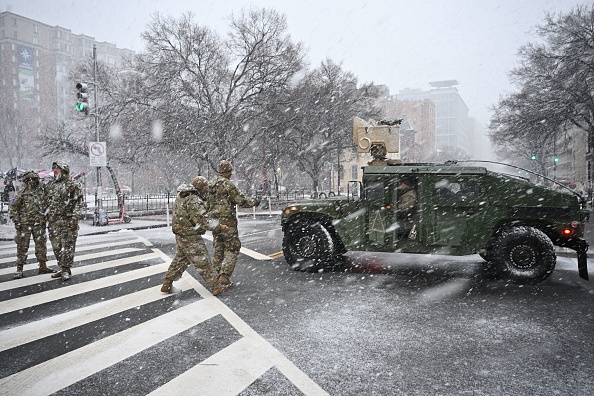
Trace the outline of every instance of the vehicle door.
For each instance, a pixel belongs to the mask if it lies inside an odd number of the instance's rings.
[[[487,207],[486,200],[482,199],[480,191],[480,179],[472,175],[435,175],[433,182],[433,214],[432,224],[434,229],[431,234],[435,245],[452,246],[458,246],[463,250],[474,251],[478,238],[478,230],[482,224]]]
[[[367,227],[367,207],[364,199],[361,199],[362,193],[362,187],[360,182],[351,180],[348,184],[346,201],[336,201],[340,203],[338,217],[333,224],[347,250],[365,250],[368,243],[366,235]]]
[[[392,178],[381,178],[381,179],[369,180],[364,183],[363,192],[363,197],[367,211],[367,216],[366,239],[369,248],[375,250],[388,250],[394,245],[394,241],[396,226],[396,218],[394,208],[394,203],[395,196],[392,191],[396,188]]]

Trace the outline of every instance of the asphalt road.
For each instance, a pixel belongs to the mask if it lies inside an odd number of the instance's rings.
[[[351,253],[339,271],[314,273],[292,271],[279,253],[282,235],[277,218],[253,220],[240,219],[240,233],[244,248],[233,277],[237,285],[219,298],[211,296],[192,269],[174,284],[174,294],[163,294],[158,291],[175,250],[173,236],[168,228],[113,232],[79,237],[72,279],[68,283],[50,279],[49,275],[36,275],[36,258],[31,252],[23,279],[13,280],[15,250],[13,241],[0,241],[0,388],[5,395],[143,395],[147,394],[262,395],[591,395],[594,390],[594,342],[591,337],[594,326],[594,286],[578,278],[575,255],[560,255],[553,275],[537,286],[521,286],[483,276],[478,255],[460,257],[395,254]]]
[[[594,342],[591,337],[594,326],[594,287],[578,277],[575,255],[559,257],[557,270],[544,282],[536,286],[517,285],[483,276],[481,270],[482,259],[477,255],[464,257],[358,253],[349,255],[348,264],[339,271],[330,273],[307,273],[291,271],[282,257],[267,261],[255,260],[245,254],[240,257],[234,276],[237,286],[220,299],[330,395],[513,395],[522,394],[555,395],[589,395],[594,393]],[[241,222],[240,231],[243,247],[278,258],[282,234],[276,221],[251,220]],[[160,248],[172,254],[172,246],[165,243]]]

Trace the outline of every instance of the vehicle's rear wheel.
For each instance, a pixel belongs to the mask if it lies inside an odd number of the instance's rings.
[[[301,221],[288,226],[285,232],[283,240],[283,252],[287,262],[293,270],[300,271],[307,271],[316,272],[327,268],[331,268],[334,264],[335,252],[335,247],[331,236],[327,229],[318,222],[308,221]]]
[[[556,263],[556,256],[554,246],[549,237],[541,231],[531,227],[521,226],[504,230],[497,236],[493,242],[491,253],[493,261],[500,273],[514,282],[526,284],[535,284],[543,281],[551,274],[555,267]]]

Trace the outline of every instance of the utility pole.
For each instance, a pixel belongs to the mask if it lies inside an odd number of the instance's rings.
[[[94,116],[95,120],[95,124],[96,142],[100,142],[99,129],[99,113],[98,115],[99,108],[98,103],[97,68],[97,63],[96,46],[94,43],[93,48],[93,53],[94,83],[94,98],[95,112]],[[100,202],[98,193],[101,185],[101,167],[97,165],[96,170],[96,179],[95,202],[95,214],[94,218],[97,223],[100,223]]]
[[[89,115],[90,105],[89,107],[87,90],[88,88],[88,84],[92,84],[94,87],[94,101],[95,111],[91,113],[95,120],[95,134],[96,142],[99,142],[99,116],[98,95],[97,72],[97,64],[96,45],[93,45],[93,82],[88,82],[84,81],[76,83],[76,87],[78,91],[77,96],[76,110],[82,112],[86,115]],[[101,203],[99,197],[99,189],[101,185],[101,168],[100,164],[96,168],[96,172],[97,176],[96,180],[95,199],[95,208],[93,221],[93,225],[100,225],[99,216]],[[88,149],[91,156],[91,148]]]

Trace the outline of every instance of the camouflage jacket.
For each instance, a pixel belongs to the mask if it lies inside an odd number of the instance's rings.
[[[77,182],[67,177],[68,176],[50,181],[47,186],[47,215],[49,223],[59,220],[67,220],[78,219],[82,215],[83,205],[83,196],[82,191]]]
[[[256,204],[255,200],[244,196],[231,180],[219,175],[209,182],[208,211],[211,218],[219,220],[221,224],[232,226],[236,226],[237,222],[236,205],[246,208],[252,207]]]
[[[417,201],[417,194],[415,190],[411,188],[409,188],[399,193],[401,194],[398,197],[398,202],[397,206],[398,212],[398,218],[408,218],[413,215]]]
[[[200,235],[204,234],[208,230],[213,230],[206,216],[206,208],[201,198],[195,193],[181,193],[176,199],[173,206],[172,230],[175,235],[195,235],[196,233]]]
[[[22,190],[18,192],[14,204],[11,206],[10,215],[11,220],[15,223],[26,224],[41,224],[45,225],[46,191],[45,185],[38,183],[37,187],[29,184]]]

